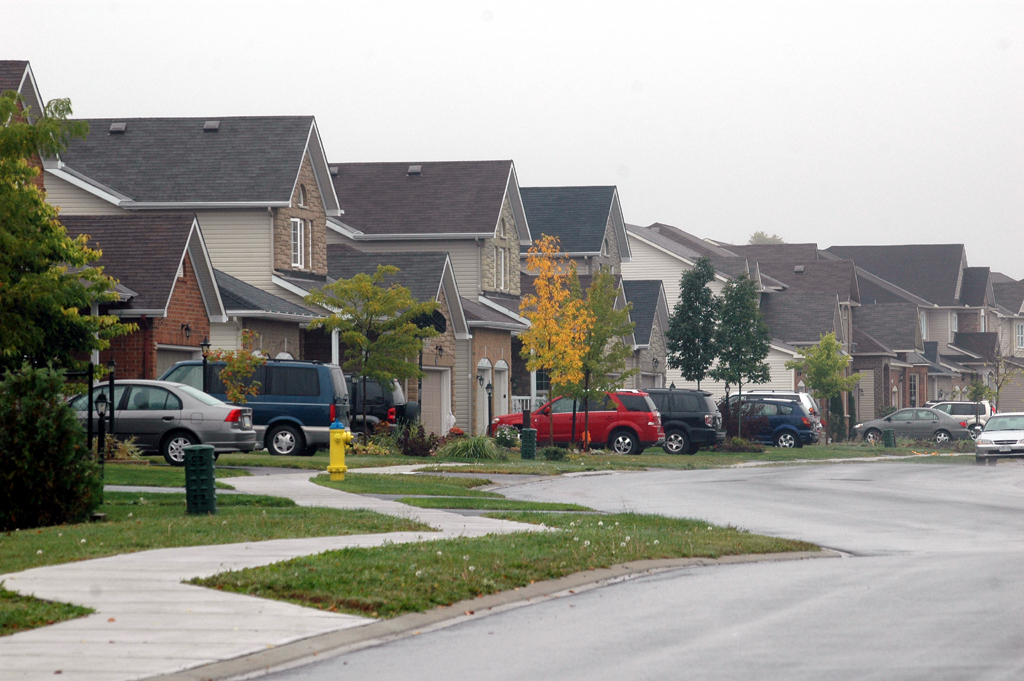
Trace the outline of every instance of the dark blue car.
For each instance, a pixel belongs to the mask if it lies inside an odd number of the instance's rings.
[[[800,402],[759,396],[749,396],[743,395],[740,411],[743,436],[757,442],[787,448],[801,447],[806,444],[815,444],[819,438],[813,419]]]

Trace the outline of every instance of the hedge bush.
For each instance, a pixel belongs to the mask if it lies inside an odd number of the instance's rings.
[[[508,457],[491,439],[483,435],[472,437],[462,437],[451,440],[437,450],[436,456],[444,458],[484,460],[504,460]]]
[[[63,396],[64,376],[59,370],[31,368],[27,365],[17,372],[7,372],[0,384],[0,531],[85,521],[102,501],[102,482],[99,468],[87,449],[83,429]]]

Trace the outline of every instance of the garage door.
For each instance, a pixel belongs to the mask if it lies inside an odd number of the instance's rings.
[[[441,436],[448,432],[445,426],[450,409],[450,391],[448,383],[449,370],[428,370],[424,367],[423,390],[421,402],[421,420],[426,430]]]
[[[202,358],[200,351],[191,351],[176,349],[157,348],[157,368],[155,378],[159,378],[168,369],[176,363],[180,361],[196,359]]]

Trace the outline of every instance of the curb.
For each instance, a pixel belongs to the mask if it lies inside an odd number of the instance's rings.
[[[265,650],[183,671],[148,678],[163,681],[218,681],[250,679],[310,663],[316,659],[326,659],[456,625],[468,621],[556,598],[560,598],[645,576],[684,568],[842,557],[842,553],[829,549],[815,551],[727,556],[715,559],[705,558],[681,558],[642,560],[576,573],[557,579],[534,583],[527,586],[462,601],[421,613],[412,613],[388,620],[371,621],[365,625],[314,636]]]

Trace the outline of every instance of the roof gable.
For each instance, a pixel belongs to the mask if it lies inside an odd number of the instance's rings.
[[[31,68],[30,62],[23,60],[0,60],[0,93],[9,90],[15,91],[24,98],[26,106],[30,107],[35,114],[42,116],[45,112],[45,104],[42,99]]]
[[[1012,314],[1016,316],[1024,315],[1024,281],[1014,281],[1011,283],[997,283],[993,284],[993,290],[996,303],[1006,309]]]
[[[700,257],[705,256],[706,252],[696,248],[691,248],[681,240],[669,237],[676,228],[657,223],[650,227],[644,227],[633,225],[626,225],[627,232],[630,237],[642,240],[660,251],[677,258],[692,267]],[[748,263],[745,258],[731,255],[724,256],[719,253],[714,253],[708,256],[715,268],[716,279],[723,281],[737,277],[742,274],[749,274]]]
[[[853,325],[855,329],[859,328],[880,343],[896,352],[911,352],[919,350],[923,351],[923,342],[920,336],[920,327],[917,306],[911,303],[890,303],[882,304],[863,305],[853,308]]]
[[[310,319],[321,316],[308,309],[250,285],[220,270],[214,270],[226,311],[230,315],[241,315],[257,317],[272,317],[289,316]]]
[[[843,336],[837,297],[834,293],[818,293],[807,291],[785,291],[763,295],[760,308],[771,331],[772,337],[793,345],[812,345],[819,342],[823,334],[835,333],[838,339],[843,343]]]
[[[841,303],[860,303],[860,288],[853,260],[822,261],[816,260],[805,261],[801,260],[774,259],[767,262],[758,258],[757,261],[760,272],[780,281],[792,291],[827,292],[837,295]]]
[[[475,161],[406,163],[346,163],[330,165],[333,186],[344,209],[344,215],[336,220],[340,231],[357,240],[400,237],[415,238],[454,236],[488,237],[494,234],[506,195],[511,203],[521,243],[530,243],[530,234],[518,187],[514,166],[511,160]]]
[[[622,284],[627,303],[631,304],[630,318],[635,323],[634,332],[635,343],[639,346],[646,346],[650,344],[655,319],[662,316],[666,318],[661,320],[664,325],[667,318],[667,304],[661,280],[637,280],[629,281],[623,280]]]
[[[58,175],[65,174],[73,181],[89,183],[112,194],[106,198],[125,208],[177,208],[187,206],[220,207],[243,206],[288,206],[306,153],[310,155],[328,214],[337,214],[337,200],[327,176],[326,160],[313,116],[221,117],[216,131],[203,131],[208,118],[113,118],[89,120],[90,132],[85,140],[73,139],[61,156],[61,163],[48,169]],[[124,122],[124,132],[110,133],[111,123]]]
[[[540,239],[544,234],[558,238],[564,252],[571,255],[578,254],[597,255],[601,253],[606,230],[609,219],[616,220],[614,213],[618,207],[616,186],[588,186],[584,187],[537,187],[520,189],[528,221],[535,238]],[[622,258],[628,261],[628,240]],[[623,238],[625,226],[622,222]]]
[[[959,304],[962,270],[966,262],[963,244],[914,244],[909,245],[875,246],[832,246],[827,251],[841,258],[854,260],[857,266],[935,305],[950,306]]]
[[[966,267],[963,271],[963,276],[960,295],[960,302],[965,305],[978,307],[993,303],[991,292],[990,275],[990,267]]]

